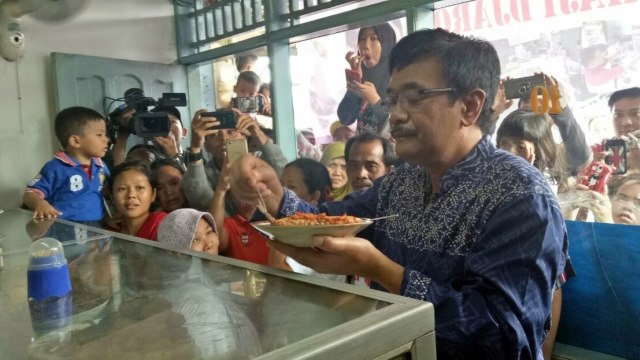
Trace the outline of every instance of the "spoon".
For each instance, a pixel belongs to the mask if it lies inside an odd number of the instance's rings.
[[[276,220],[272,215],[268,213],[266,205],[264,200],[259,190],[257,192],[259,196],[259,204],[257,205],[257,209],[264,215],[269,222],[273,224]]]
[[[392,214],[394,215],[390,215],[379,217],[368,219],[370,218],[362,218],[362,220],[369,221],[375,221],[389,218],[393,218],[399,216],[398,214]]]

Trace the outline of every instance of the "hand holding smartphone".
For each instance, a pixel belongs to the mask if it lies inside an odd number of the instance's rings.
[[[208,112],[204,112],[199,115],[202,117],[213,117],[217,119],[220,123],[220,125],[209,128],[206,130],[230,129],[236,129],[237,118],[235,113],[231,110],[219,110],[221,111]]]
[[[360,72],[350,69],[345,69],[345,74],[347,82],[352,81],[354,81],[360,83],[362,82],[362,75]]]
[[[603,150],[610,152],[605,158],[605,164],[612,166],[615,170],[612,174],[622,174],[626,173],[627,169],[627,149],[625,140],[621,139],[611,139],[603,141]]]
[[[231,164],[237,160],[243,155],[248,153],[248,147],[246,139],[235,139],[233,140],[229,140],[226,146],[227,157],[228,159],[228,164]]]
[[[587,177],[580,184],[587,186],[590,190],[598,192],[604,194],[605,185],[606,185],[612,172],[611,168],[607,165],[596,161],[594,161],[587,166],[580,174],[580,176]]]
[[[504,90],[506,99],[529,98],[532,90],[538,86],[545,87],[545,80],[543,74],[537,74],[532,76],[519,78],[509,79],[504,81]]]

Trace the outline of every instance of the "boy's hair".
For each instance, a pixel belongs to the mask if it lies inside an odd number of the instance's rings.
[[[143,162],[138,160],[132,160],[130,161],[126,161],[118,165],[112,170],[110,175],[108,179],[108,188],[111,194],[114,194],[113,189],[116,179],[125,171],[134,170],[143,173],[148,179],[153,189],[157,188],[157,182],[149,166]]]
[[[502,137],[514,137],[526,140],[532,142],[535,148],[535,155],[534,166],[543,172],[547,168],[554,168],[557,158],[557,146],[553,138],[552,131],[553,120],[548,117],[548,115],[538,114],[530,111],[518,109],[512,112],[503,120],[497,131],[496,141],[499,146]]]
[[[236,65],[237,69],[239,72],[243,72],[242,69],[243,69],[248,65],[252,65],[256,62],[258,58],[255,54],[249,54],[244,56],[240,56],[236,58]]]
[[[186,170],[183,167],[177,160],[170,158],[158,158],[153,162],[152,162],[150,166],[151,170],[155,173],[155,171],[164,166],[169,166],[174,168],[180,171],[181,174],[184,175]]]
[[[613,178],[609,180],[608,184],[609,188],[608,195],[611,197],[616,195],[620,188],[624,185],[628,183],[640,183],[640,175],[628,175],[626,176]]]
[[[451,104],[467,92],[478,88],[485,92],[486,98],[478,118],[478,123],[483,134],[492,134],[495,129],[495,122],[491,120],[491,108],[498,89],[500,78],[500,62],[496,51],[492,44],[487,41],[452,33],[440,28],[417,31],[412,33],[400,40],[391,52],[389,63],[389,73],[401,70],[414,63],[430,59],[437,59],[441,65],[442,76],[445,82],[444,87],[449,87],[456,90],[448,96]]]
[[[308,191],[311,193],[319,191],[321,195],[317,202],[320,204],[333,199],[330,199],[331,193],[331,180],[327,168],[321,163],[315,160],[306,158],[300,158],[286,165],[285,168],[292,167],[298,168],[303,173],[303,181],[307,187]]]
[[[640,87],[632,87],[613,92],[610,97],[608,103],[609,108],[612,110],[615,103],[621,99],[626,98],[636,98],[640,97]]]
[[[348,164],[349,158],[349,154],[352,147],[357,144],[365,144],[370,143],[376,141],[380,141],[381,145],[383,149],[383,161],[384,165],[388,168],[392,166],[396,163],[397,159],[394,149],[391,143],[388,139],[381,136],[377,134],[370,132],[364,132],[349,139],[345,146],[345,160]]]
[[[68,140],[70,136],[83,134],[86,124],[90,121],[105,121],[103,116],[99,113],[92,109],[77,106],[79,107],[71,107],[61,110],[56,116],[54,122],[55,133],[62,147],[66,149],[68,145]]]
[[[237,79],[236,86],[240,81],[244,81],[250,84],[257,86],[259,86],[261,82],[260,78],[255,72],[251,71],[244,71],[240,73],[239,74]]]

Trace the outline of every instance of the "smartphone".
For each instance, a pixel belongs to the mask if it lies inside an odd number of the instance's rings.
[[[264,100],[263,96],[257,95],[256,96],[240,97],[236,97],[231,99],[231,106],[239,110],[243,113],[259,113],[263,112],[264,106]]]
[[[221,110],[219,111],[209,112],[205,112],[200,114],[201,117],[215,117],[220,123],[220,125],[211,127],[206,130],[221,129],[235,129],[237,121],[236,113],[231,110]]]
[[[504,81],[504,86],[506,99],[526,98],[530,97],[531,92],[535,87],[540,86],[545,86],[544,78],[544,74],[538,74],[533,76],[511,79]]]
[[[598,192],[604,194],[605,185],[606,185],[612,172],[611,168],[607,165],[596,161],[594,161],[587,166],[579,175],[587,177],[582,182],[582,184],[587,186],[590,190]]]
[[[233,140],[229,140],[226,146],[227,151],[228,163],[231,164],[241,157],[241,156],[248,153],[248,147],[246,139],[235,139]]]
[[[610,151],[610,154],[605,157],[605,163],[611,166],[615,169],[613,174],[622,174],[626,173],[627,169],[627,153],[626,142],[622,139],[611,139],[603,141],[603,147],[604,151]]]
[[[345,74],[347,82],[352,81],[354,81],[360,83],[362,82],[362,74],[359,72],[348,68],[346,69],[345,70]]]

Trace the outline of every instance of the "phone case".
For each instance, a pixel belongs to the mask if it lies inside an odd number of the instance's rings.
[[[544,78],[544,74],[538,74],[533,76],[511,79],[504,81],[505,97],[508,99],[523,98],[527,98],[530,96],[532,89],[538,86],[545,86]]]
[[[345,69],[345,74],[347,81],[351,81],[362,82],[362,75],[360,72],[350,69]]]
[[[608,165],[595,161],[590,164],[582,171],[580,175],[588,177],[582,181],[582,184],[588,186],[589,190],[595,191],[604,194],[604,189],[612,172],[611,168]]]
[[[236,139],[234,140],[230,140],[227,144],[227,155],[229,164],[231,164],[241,157],[243,155],[248,153],[248,147],[246,139]]]
[[[614,174],[622,174],[626,173],[627,169],[627,155],[626,144],[623,139],[613,139],[609,140],[605,140],[603,146],[604,150],[609,150],[610,154],[605,157],[605,163],[615,168]]]

